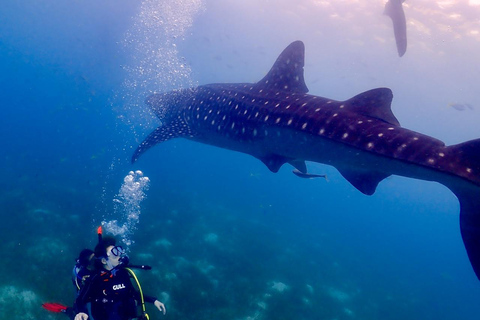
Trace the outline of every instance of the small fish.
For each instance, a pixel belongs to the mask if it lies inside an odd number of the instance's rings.
[[[327,175],[316,174],[312,174],[305,172],[303,172],[297,169],[294,169],[292,172],[299,177],[308,179],[319,178],[324,178],[328,181]]]
[[[455,103],[449,103],[448,106],[453,108],[459,111],[464,111],[468,109],[470,110],[474,110],[473,106],[471,104]]]
[[[389,16],[392,20],[398,55],[401,57],[405,54],[407,47],[406,21],[406,20],[402,4],[406,0],[389,0],[385,6],[384,14]]]

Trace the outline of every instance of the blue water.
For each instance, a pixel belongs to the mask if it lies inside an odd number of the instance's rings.
[[[245,0],[85,1],[53,1],[31,0],[2,3],[0,10],[0,125],[2,178],[0,182],[0,249],[3,265],[0,275],[0,319],[58,319],[39,306],[48,300],[70,305],[74,298],[69,273],[79,250],[96,245],[95,227],[103,221],[116,219],[114,201],[129,170],[142,170],[151,182],[131,237],[130,255],[133,262],[151,264],[153,271],[138,273],[145,291],[166,301],[167,317],[150,308],[151,319],[423,319],[479,319],[480,283],[470,266],[460,235],[458,221],[459,204],[453,193],[439,184],[391,176],[380,184],[375,195],[368,197],[355,190],[334,168],[309,163],[310,172],[328,175],[330,181],[298,179],[287,166],[275,175],[253,157],[184,140],[172,140],[149,150],[134,166],[128,162],[135,147],[159,123],[142,103],[148,93],[215,82],[255,82],[265,75],[283,48],[296,39],[306,44],[305,80],[312,94],[343,100],[368,89],[384,86],[394,90],[393,111],[403,126],[453,144],[480,137],[480,99],[478,95],[480,38],[479,1],[405,1],[409,44],[404,57],[397,56],[390,19],[382,14],[384,1]],[[474,109],[456,110],[451,104],[470,104]]]

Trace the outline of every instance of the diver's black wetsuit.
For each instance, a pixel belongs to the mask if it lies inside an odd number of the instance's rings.
[[[131,282],[129,272],[122,267],[118,267],[110,271],[102,271],[91,277],[80,291],[76,301],[76,306],[79,312],[83,312],[88,314],[86,303],[91,302],[91,315],[94,320],[127,320],[137,317],[136,300],[140,305],[140,294],[135,289]],[[156,298],[144,295],[145,302],[154,302]]]

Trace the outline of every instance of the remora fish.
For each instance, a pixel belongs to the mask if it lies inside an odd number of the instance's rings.
[[[476,275],[480,278],[480,139],[446,147],[442,141],[401,127],[391,110],[392,92],[387,88],[378,88],[357,95],[343,102],[307,94],[308,90],[304,82],[304,44],[299,40],[289,45],[281,54],[267,75],[257,83],[223,84],[211,84],[149,96],[146,101],[163,123],[138,146],[132,157],[133,163],[148,149],[156,144],[175,138],[183,138],[249,154],[259,159],[273,172],[277,172],[282,165],[289,163],[302,173],[307,174],[305,160],[332,165],[357,189],[367,195],[373,195],[379,182],[391,175],[397,175],[441,183],[454,192],[460,203],[460,222],[461,232],[468,255]]]
[[[406,21],[406,20],[402,4],[405,0],[389,0],[385,6],[384,14],[389,16],[392,20],[398,55],[401,57],[405,54],[407,47]]]

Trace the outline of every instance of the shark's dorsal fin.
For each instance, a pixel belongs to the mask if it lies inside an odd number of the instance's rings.
[[[295,41],[285,48],[283,52],[279,56],[271,69],[263,79],[256,83],[256,87],[277,91],[286,91],[300,93],[307,93],[308,89],[304,80],[304,58],[305,48],[302,41]]]
[[[347,180],[357,189],[361,192],[367,195],[373,195],[375,192],[378,185],[381,181],[390,175],[382,173],[374,172],[369,172],[363,173],[352,170],[344,169],[339,169],[339,170],[343,177]]]
[[[396,126],[400,126],[399,122],[393,114],[391,108],[391,104],[393,97],[392,91],[387,88],[377,88],[362,93],[355,96],[344,102],[347,110],[370,117],[375,118]]]

